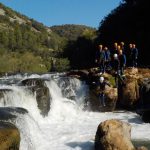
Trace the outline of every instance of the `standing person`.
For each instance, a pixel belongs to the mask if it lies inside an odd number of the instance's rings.
[[[124,55],[122,49],[121,51],[120,49],[118,58],[119,60],[119,69],[121,77],[123,74],[124,76],[124,69],[126,65],[126,58],[125,53]]]
[[[116,41],[114,44],[114,49],[113,47],[111,54],[112,52],[112,59],[114,54],[118,54],[118,43]]]
[[[138,49],[137,49],[135,44],[132,44],[131,55],[131,59],[132,67],[137,67],[138,53]]]
[[[126,64],[127,66],[131,66],[131,55],[132,47],[132,43],[130,43],[129,46],[125,52],[126,57],[127,61]]]
[[[119,73],[119,63],[118,54],[114,54],[113,57],[112,63],[112,67],[114,71],[115,80],[116,88],[118,85],[117,80]]]
[[[124,54],[125,52],[124,44],[125,46],[124,42],[120,42],[120,46],[122,51],[123,51]]]
[[[111,85],[104,80],[104,77],[101,76],[99,80],[98,86],[99,88],[99,97],[100,105],[105,106],[106,106],[105,99],[105,93],[106,85],[110,86]]]
[[[118,55],[121,49],[121,46],[119,44],[117,47],[117,53]]]
[[[110,66],[111,56],[110,49],[109,51],[108,47],[105,46],[104,49],[106,59],[105,63],[105,67],[106,69],[110,69],[111,67]]]
[[[51,60],[51,67],[50,72],[55,72],[56,70],[56,61],[53,57]]]
[[[96,57],[95,62],[98,64],[100,71],[101,74],[105,72],[105,64],[106,58],[105,53],[103,49],[103,45],[99,45],[99,49],[96,53]]]

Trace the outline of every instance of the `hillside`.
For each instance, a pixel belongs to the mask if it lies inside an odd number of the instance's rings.
[[[149,44],[150,42],[149,37],[150,31],[148,19],[150,17],[149,8],[149,0],[123,0],[123,1],[120,5],[120,6],[115,9],[107,16],[104,19],[100,24],[99,31],[98,30],[99,35],[97,41],[98,42],[100,42],[104,43],[108,45],[112,45],[114,42],[119,41],[117,42],[124,41],[126,45],[127,48],[129,43],[136,43],[139,50],[139,58],[140,56],[139,64],[143,66],[150,66],[150,60],[149,62],[150,54],[148,51],[149,49]]]
[[[57,68],[59,68],[59,70],[67,69],[69,64],[68,60],[60,56],[62,52],[64,44],[62,40],[65,40],[55,33],[51,31],[51,29],[38,22],[23,15],[7,7],[0,3],[0,53],[1,57],[0,62],[0,72],[48,72],[51,67],[51,60],[54,56],[56,60],[57,58]]]
[[[65,38],[70,41],[74,41],[78,39],[79,37],[83,35],[84,32],[88,30],[91,31],[96,31],[96,29],[94,29],[94,28],[83,25],[82,25],[67,24],[63,25],[55,26],[50,27],[50,29],[61,37]]]
[[[91,52],[91,46],[96,34],[96,30],[90,27],[82,25],[63,25],[59,26],[47,27],[41,23],[27,17],[7,7],[0,3],[0,53],[1,57],[0,62],[0,73],[4,72],[48,72],[51,68],[51,60],[54,58],[56,61],[56,67],[58,71],[66,70],[71,67],[71,69],[75,66],[81,68],[81,64],[84,67],[87,63],[88,60],[91,55],[90,53],[87,53],[88,57],[79,59],[78,55],[83,56],[85,55],[85,50],[86,52],[89,48]],[[73,60],[78,60],[77,62]]]
[[[96,37],[97,37],[96,30],[95,28],[90,27],[82,25],[81,25],[65,24],[67,25],[55,26],[50,27],[50,29],[61,37],[66,41],[66,45],[65,45],[63,53],[63,56],[68,58],[69,60],[71,69],[83,69],[93,66],[94,59],[95,53],[93,49],[93,43]]]

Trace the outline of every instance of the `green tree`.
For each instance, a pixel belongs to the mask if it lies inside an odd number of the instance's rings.
[[[9,37],[9,42],[8,47],[11,51],[15,51],[16,43],[15,35],[13,30],[9,30],[9,35],[8,33]]]

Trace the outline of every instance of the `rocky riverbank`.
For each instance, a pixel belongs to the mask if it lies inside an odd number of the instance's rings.
[[[145,122],[150,122],[149,116],[150,112],[150,100],[149,102],[150,97],[150,93],[149,89],[150,85],[150,69],[142,68],[127,68],[125,71],[125,75],[123,79],[124,80],[118,80],[118,86],[117,88],[115,87],[114,74],[113,72],[106,73],[102,75],[98,73],[96,68],[93,68],[89,70],[82,70],[69,72],[67,75],[75,77],[85,81],[89,86],[89,99],[92,110],[97,111],[104,111],[102,112],[109,111],[113,111],[118,109],[122,109],[134,111],[138,111],[142,116],[143,120],[147,121]],[[107,87],[105,92],[106,98],[106,107],[103,107],[99,108],[100,104],[98,98],[98,87],[94,86],[92,82],[98,82],[100,76],[103,76],[111,85],[111,87]]]

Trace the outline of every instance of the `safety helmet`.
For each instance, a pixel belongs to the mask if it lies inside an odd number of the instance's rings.
[[[124,45],[124,42],[120,42],[121,45]]]
[[[100,43],[99,48],[102,48],[104,46],[101,44]]]
[[[117,54],[114,54],[114,57],[115,59],[119,57],[118,56]]]
[[[100,77],[100,82],[103,82],[104,81],[104,77]]]

